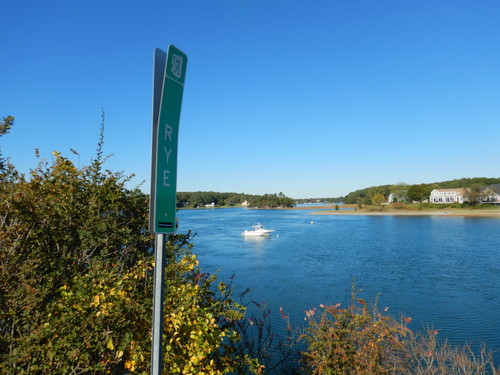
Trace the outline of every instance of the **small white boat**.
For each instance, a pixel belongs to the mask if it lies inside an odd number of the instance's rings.
[[[244,236],[266,236],[275,231],[276,230],[264,229],[262,225],[263,224],[258,223],[258,224],[252,226],[253,229],[251,230],[246,230],[241,234]]]

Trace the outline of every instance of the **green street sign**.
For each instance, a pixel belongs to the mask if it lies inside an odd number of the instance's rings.
[[[155,234],[175,233],[176,219],[176,194],[177,172],[177,155],[179,126],[182,100],[187,64],[187,55],[170,44],[167,53],[155,48],[154,59],[153,99],[152,165],[151,180],[150,223],[150,231]]]

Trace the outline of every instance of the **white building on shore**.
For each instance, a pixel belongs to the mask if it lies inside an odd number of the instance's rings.
[[[436,189],[432,190],[430,195],[429,202],[432,203],[458,203],[463,204],[467,199],[467,189],[463,188],[458,188],[456,189]]]
[[[481,203],[496,204],[496,205],[500,204],[500,184],[495,184],[483,188],[481,192]]]

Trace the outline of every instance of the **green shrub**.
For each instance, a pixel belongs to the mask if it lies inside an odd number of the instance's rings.
[[[53,163],[41,161],[28,180],[3,159],[0,168],[0,374],[149,374],[152,318],[153,272],[153,237],[148,231],[148,197],[137,189],[131,190],[126,188],[129,177],[103,170],[103,125],[96,156],[89,166],[78,168],[68,159],[55,151]],[[236,343],[240,338],[235,328],[237,321],[243,318],[244,308],[232,300],[230,288],[201,272],[195,256],[191,253],[190,234],[170,236],[167,246],[172,259],[166,271],[164,354],[165,373],[200,373],[211,374],[240,373],[257,370],[257,363],[238,351]]]

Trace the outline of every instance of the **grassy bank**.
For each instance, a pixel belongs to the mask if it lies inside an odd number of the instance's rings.
[[[373,206],[343,205],[339,205],[337,210],[335,206],[327,206],[307,207],[307,209],[316,209],[312,214],[323,215],[389,215],[412,216],[457,216],[472,217],[477,216],[496,217],[500,217],[500,206],[466,206],[444,205],[414,204],[387,204],[389,205]]]

